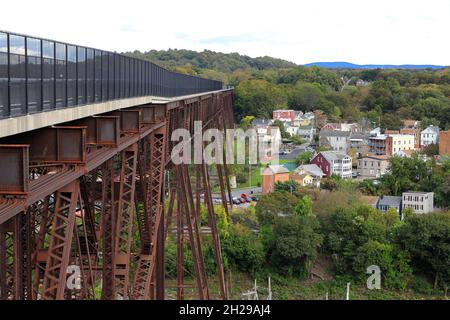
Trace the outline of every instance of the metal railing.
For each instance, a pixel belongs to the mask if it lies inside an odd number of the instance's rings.
[[[46,111],[119,99],[146,96],[173,97],[218,90],[223,88],[222,82],[169,71],[151,62],[115,53],[51,40],[13,33],[0,31],[0,119],[14,117]]]

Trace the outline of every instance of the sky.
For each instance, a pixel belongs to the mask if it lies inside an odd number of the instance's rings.
[[[120,52],[138,50],[143,51],[174,48],[201,51],[205,49],[226,53],[235,52],[253,57],[270,56],[284,59],[300,64],[325,61],[344,61],[361,64],[425,64],[450,65],[450,0],[289,0],[221,0],[119,0],[76,0],[72,1],[36,0],[2,1],[1,8],[0,30],[4,30],[38,36],[101,49]]]

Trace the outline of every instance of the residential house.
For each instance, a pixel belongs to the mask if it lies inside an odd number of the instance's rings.
[[[256,118],[252,120],[252,125],[255,127],[259,126],[263,126],[265,127],[269,126],[273,124],[273,120],[272,119],[268,119]]]
[[[349,140],[351,133],[350,131],[330,130],[326,130],[322,129],[319,134],[319,146],[329,146],[332,150],[337,151],[347,152],[349,148]]]
[[[314,178],[310,175],[306,173],[300,174],[296,172],[293,172],[291,175],[291,180],[295,181],[296,182],[301,186],[305,187],[310,186],[314,186]]]
[[[310,112],[303,114],[302,113],[296,114],[293,123],[293,125],[299,127],[308,126],[312,126],[314,121],[314,113]]]
[[[262,171],[262,193],[264,194],[273,192],[275,189],[275,183],[278,182],[285,182],[289,180],[289,172],[284,166],[280,165],[270,165]]]
[[[450,130],[448,131],[444,131],[440,132],[439,143],[439,153],[441,156],[444,155],[450,155]]]
[[[402,193],[403,205],[403,210],[407,208],[413,209],[415,213],[428,213],[434,211],[434,192],[420,192],[410,191]]]
[[[279,110],[274,110],[273,113],[273,120],[279,120],[283,122],[288,122],[291,124],[292,124],[295,118],[296,112],[295,110],[287,110],[281,109]]]
[[[357,172],[359,177],[366,178],[378,178],[387,173],[389,166],[389,157],[385,155],[369,155],[361,157],[357,161]]]
[[[327,131],[332,131],[336,130],[341,131],[349,131],[355,133],[360,132],[360,129],[358,124],[356,123],[327,123],[321,128],[321,132],[322,130]]]
[[[345,153],[336,151],[325,151],[317,154],[311,161],[312,164],[316,164],[323,172],[326,176],[330,176],[334,174],[344,179],[351,178],[352,176],[352,158]]]
[[[299,127],[298,128],[297,135],[307,142],[310,143],[314,140],[314,136],[315,130],[314,126],[301,126]]]
[[[376,204],[376,208],[380,211],[383,212],[387,212],[390,208],[394,208],[398,213],[401,213],[402,209],[402,197],[398,196],[380,196]]]
[[[263,141],[267,146],[266,153],[261,160],[265,161],[269,161],[273,158],[274,154],[273,153],[279,151],[279,147],[281,144],[281,132],[278,126],[262,125],[253,126],[257,134],[258,144]]]
[[[298,127],[289,125],[288,123],[285,123],[284,128],[285,126],[285,131],[292,136],[298,136]]]
[[[320,167],[315,164],[304,164],[299,166],[293,171],[293,175],[302,175],[306,174],[312,177],[313,179],[312,185],[316,187],[320,187],[320,182],[321,180],[325,175],[321,169]]]
[[[439,127],[437,126],[432,125],[421,131],[421,145],[422,147],[427,146],[431,144],[437,144],[439,140]]]

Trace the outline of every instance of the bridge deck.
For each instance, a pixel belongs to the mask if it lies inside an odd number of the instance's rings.
[[[0,138],[13,135],[19,134],[24,132],[62,123],[76,120],[112,111],[149,104],[163,104],[203,96],[207,94],[220,92],[225,90],[214,91],[175,97],[171,98],[165,97],[149,96],[115,100],[104,102],[91,104],[68,108],[54,110],[5,119],[0,119]]]

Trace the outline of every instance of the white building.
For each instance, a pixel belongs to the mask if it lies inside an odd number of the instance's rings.
[[[313,141],[314,137],[315,130],[313,126],[300,126],[302,127],[298,127],[298,129],[297,133],[301,138],[307,142],[311,143]]]
[[[321,130],[319,134],[319,146],[326,146],[328,143],[332,150],[337,151],[341,151],[345,153],[348,151],[350,144],[349,140],[351,133],[350,131],[328,130]]]
[[[421,132],[421,146],[426,146],[432,144],[437,144],[439,140],[439,127],[431,125],[425,129]]]
[[[402,204],[403,210],[407,208],[411,208],[416,213],[428,213],[434,211],[434,192],[417,192],[411,191],[409,192],[404,192],[402,195]]]

